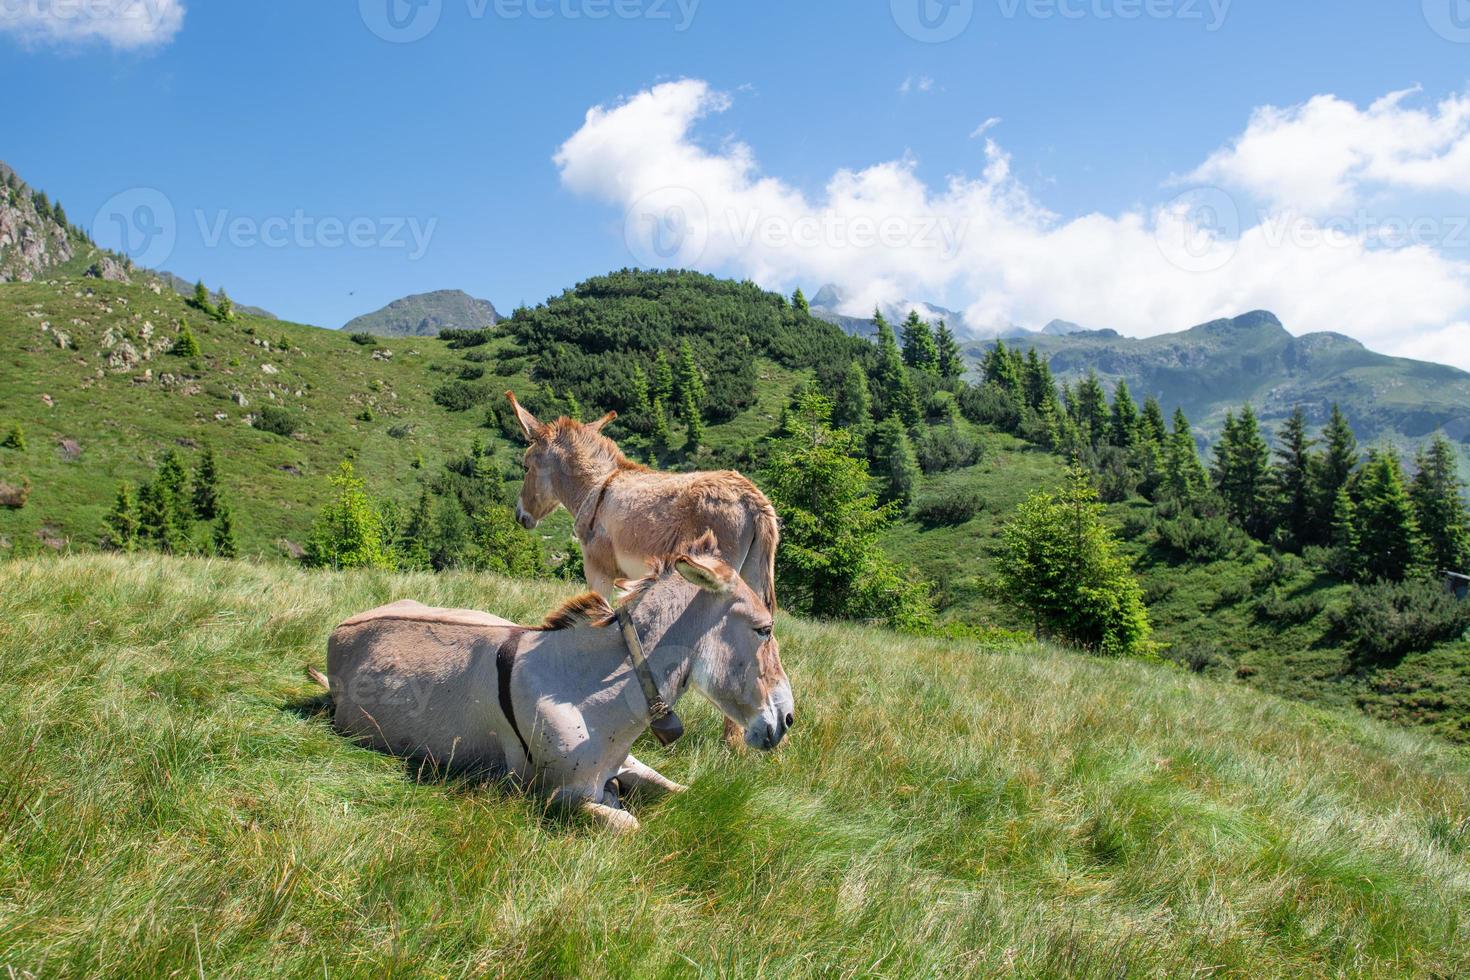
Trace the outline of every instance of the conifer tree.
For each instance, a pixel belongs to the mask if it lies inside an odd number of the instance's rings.
[[[1338,491],[1347,486],[1359,462],[1359,451],[1356,438],[1346,418],[1338,406],[1334,403],[1330,419],[1321,436],[1323,451],[1315,468],[1316,482],[1314,493],[1318,508],[1317,523],[1319,527],[1330,526],[1334,519]]]
[[[1034,410],[1040,411],[1044,402],[1057,397],[1053,378],[1047,360],[1039,356],[1034,347],[1028,350],[1026,357],[1022,380],[1026,404]]]
[[[650,396],[652,400],[661,401],[666,407],[672,402],[674,395],[674,374],[667,355],[663,350],[659,350],[656,355],[651,385]]]
[[[214,311],[211,301],[209,291],[201,280],[196,282],[193,292],[192,303],[197,309],[212,315]]]
[[[691,401],[701,411],[707,396],[704,380],[689,340],[686,338],[681,342],[679,362],[674,373],[674,401],[681,406],[681,416],[684,411],[683,407],[686,401]]]
[[[1185,501],[1194,500],[1206,487],[1208,480],[1189,422],[1182,409],[1176,409],[1173,419],[1173,430],[1169,436],[1165,454],[1165,467],[1164,490],[1177,499]]]
[[[1419,526],[1415,517],[1413,503],[1406,488],[1397,455],[1390,449],[1372,454],[1363,474],[1360,500],[1357,505],[1358,531],[1362,572],[1366,579],[1403,580],[1423,557]]]
[[[393,565],[390,544],[385,538],[385,528],[382,514],[369,497],[363,481],[357,477],[351,462],[343,461],[336,476],[329,481],[335,495],[318,517],[311,531],[306,548],[306,563],[314,567],[337,569],[368,568],[389,568]]]
[[[1437,571],[1470,572],[1470,517],[1465,504],[1463,483],[1458,478],[1454,448],[1442,434],[1437,434],[1428,448],[1419,450],[1416,460],[1416,473],[1410,491],[1428,559]]]
[[[909,368],[934,374],[939,374],[939,351],[931,326],[921,318],[917,311],[910,311],[902,327],[902,352],[904,364]]]
[[[234,305],[232,300],[228,296],[222,287],[218,292],[218,297],[216,305],[215,314],[218,319],[225,322],[232,321],[235,317]]]
[[[201,356],[201,349],[187,323],[181,323],[180,333],[170,349],[170,353],[184,358],[193,358]]]
[[[440,499],[436,509],[431,559],[434,569],[440,570],[464,567],[472,564],[472,548],[469,521],[458,499],[454,497],[445,497]]]
[[[648,378],[640,365],[635,365],[631,377],[628,394],[628,403],[632,412],[637,418],[646,423],[652,408]]]
[[[1215,450],[1215,484],[1232,518],[1250,534],[1259,538],[1268,531],[1271,470],[1269,448],[1261,434],[1256,416],[1251,406],[1246,405],[1238,417],[1231,413],[1227,414],[1223,435]]]
[[[432,499],[427,489],[422,489],[417,502],[404,525],[395,549],[399,567],[406,571],[424,571],[432,568],[433,544],[435,528]]]
[[[205,446],[198,466],[195,471],[192,488],[192,500],[194,516],[199,520],[208,521],[215,519],[220,504],[219,493],[219,478],[215,453],[211,446]]]
[[[1146,398],[1143,411],[1139,425],[1139,433],[1142,440],[1162,449],[1166,444],[1168,436],[1167,426],[1160,403],[1155,396],[1151,395]]]
[[[216,517],[212,531],[212,544],[214,554],[221,558],[232,560],[239,557],[239,546],[232,511],[228,506],[221,503],[216,506]]]
[[[803,315],[810,315],[810,309],[809,304],[801,288],[797,287],[792,296],[792,305],[796,312]]]
[[[866,430],[870,420],[871,404],[867,378],[860,362],[854,359],[847,366],[833,401],[832,423],[835,427],[861,433]]]
[[[1088,445],[1095,448],[1103,444],[1106,439],[1110,425],[1110,417],[1105,390],[1095,372],[1089,369],[1088,376],[1075,388],[1075,405],[1069,405],[1074,420]]]
[[[952,383],[961,379],[965,372],[965,361],[956,337],[941,319],[936,332],[937,362],[939,374],[942,380]]]
[[[903,362],[902,355],[892,328],[883,317],[880,311],[875,310],[875,320],[878,331],[879,360],[870,393],[874,396],[875,408],[874,414],[881,417],[896,415],[907,425],[917,425],[922,413],[914,387]]]
[[[139,520],[132,488],[128,483],[124,482],[119,484],[114,504],[106,519],[107,539],[108,546],[114,550],[122,552],[132,552],[137,548],[139,532]]]
[[[1345,486],[1340,488],[1335,496],[1331,523],[1330,542],[1333,554],[1332,571],[1341,578],[1356,582],[1362,575],[1362,559],[1357,510],[1352,498]]]
[[[874,433],[872,463],[879,488],[881,501],[906,508],[911,502],[922,474],[904,424],[898,418],[891,416],[879,423]]]
[[[1139,412],[1125,381],[1120,379],[1117,383],[1114,396],[1109,427],[1109,441],[1117,447],[1126,449],[1134,446],[1138,438]]]
[[[1298,406],[1283,426],[1275,453],[1278,463],[1274,473],[1273,490],[1276,501],[1278,525],[1288,534],[1295,547],[1299,548],[1314,542],[1314,520],[1317,510],[1315,502],[1313,440],[1308,437],[1304,411]]]
[[[664,401],[660,398],[654,398],[651,416],[651,429],[650,434],[651,448],[655,461],[667,455],[671,447],[671,440],[667,414]]]

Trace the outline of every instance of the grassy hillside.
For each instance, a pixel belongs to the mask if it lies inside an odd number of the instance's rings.
[[[804,722],[776,757],[728,754],[707,706],[689,710],[690,737],[671,750],[641,749],[692,792],[641,812],[645,830],[631,840],[610,839],[494,787],[440,782],[338,739],[318,713],[301,667],[322,661],[328,630],[346,614],[403,595],[535,618],[559,597],[556,588],[465,576],[316,575],[256,565],[101,556],[0,564],[0,960],[21,975],[636,975],[1181,975],[1455,975],[1470,968],[1470,762],[1414,734],[1135,662],[1101,662],[1036,646],[991,650],[783,619],[779,627]]]

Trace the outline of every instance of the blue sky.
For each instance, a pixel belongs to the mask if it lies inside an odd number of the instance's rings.
[[[900,213],[916,227],[946,216],[963,225],[968,244],[931,257],[909,240],[796,247],[702,231],[688,264],[782,288],[836,279],[855,304],[931,300],[966,311],[967,321],[1041,323],[1053,315],[1143,335],[1255,305],[1282,307],[1290,329],[1340,329],[1381,348],[1464,363],[1470,349],[1470,235],[1452,227],[1470,199],[1455,165],[1470,161],[1470,1],[1232,0],[924,0],[809,3],[701,0],[433,0],[417,11],[404,0],[214,3],[191,0],[103,0],[94,20],[51,7],[80,0],[8,0],[0,5],[0,86],[9,93],[0,155],[87,225],[102,210],[99,239],[118,238],[105,214],[165,201],[175,233],[162,265],[293,319],[332,327],[408,292],[460,287],[508,309],[648,255],[627,233],[640,202],[663,187],[691,188],[707,221],[799,223],[805,218]],[[1156,275],[1138,241],[1166,233],[1159,209],[1194,187],[1221,188],[1241,217]],[[1355,240],[1323,260],[1320,246],[1247,241],[1268,212],[1319,226],[1351,220]],[[1440,221],[1410,242],[1360,242],[1361,226],[1399,217]],[[315,221],[358,222],[358,241],[334,247]],[[385,41],[389,2],[420,40]],[[920,5],[949,41],[915,38]],[[270,246],[253,233],[310,221]],[[855,177],[853,201],[833,189],[842,173]],[[1369,284],[1403,308],[1356,295]],[[599,128],[583,124],[595,106],[604,107]],[[1342,194],[1312,194],[1338,180]]]

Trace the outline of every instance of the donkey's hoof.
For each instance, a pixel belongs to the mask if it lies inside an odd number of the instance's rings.
[[[620,810],[601,804],[587,803],[581,808],[583,813],[590,817],[605,829],[617,834],[626,834],[638,831],[640,827],[639,821],[625,810]]]

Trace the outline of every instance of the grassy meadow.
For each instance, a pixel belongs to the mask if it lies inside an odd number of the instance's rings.
[[[0,969],[8,976],[900,976],[1463,975],[1470,971],[1470,760],[1460,749],[1353,714],[1316,708],[1144,662],[1103,662],[1040,646],[991,649],[783,618],[779,627],[801,719],[789,745],[772,757],[727,752],[713,711],[701,703],[684,711],[691,735],[668,751],[641,744],[643,757],[693,791],[639,811],[643,832],[615,840],[495,786],[441,781],[334,736],[302,667],[323,662],[326,634],[345,615],[402,596],[537,619],[567,588],[464,575],[314,574],[274,565],[91,555],[0,564]]]

